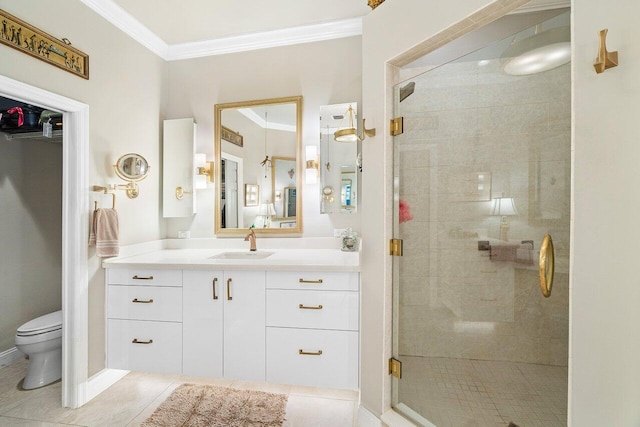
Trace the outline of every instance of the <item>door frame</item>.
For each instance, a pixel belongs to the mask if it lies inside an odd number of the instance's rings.
[[[88,272],[87,249],[89,216],[90,215],[88,177],[89,143],[89,105],[0,75],[0,95],[20,101],[63,112],[64,130],[63,134],[62,175],[62,301],[63,326],[62,347],[62,406],[73,408],[81,407],[87,401],[88,369]]]

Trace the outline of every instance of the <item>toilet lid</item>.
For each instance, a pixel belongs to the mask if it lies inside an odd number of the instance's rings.
[[[24,324],[17,329],[17,334],[22,335],[30,335],[49,332],[62,328],[62,311],[57,311],[39,317]]]

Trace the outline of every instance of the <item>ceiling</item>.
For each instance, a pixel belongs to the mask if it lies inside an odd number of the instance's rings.
[[[167,61],[186,59],[347,37],[362,35],[362,18],[372,11],[365,0],[184,0],[177,2],[150,0],[80,0],[86,5],[141,44]],[[555,8],[562,4],[568,4],[570,0],[532,0],[519,10],[526,11]],[[377,10],[385,8],[384,4]]]
[[[215,39],[249,33],[262,32],[321,23],[352,18],[359,18],[371,11],[366,0],[272,0],[268,1],[242,0],[183,0],[176,2],[149,0],[112,0],[118,5],[154,33],[167,44],[185,43]]]

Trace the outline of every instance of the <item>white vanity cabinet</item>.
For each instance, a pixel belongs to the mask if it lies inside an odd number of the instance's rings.
[[[182,373],[182,349],[180,344],[182,340],[182,272],[164,270],[109,269],[107,275],[107,367],[117,369],[135,370],[166,373]]]
[[[185,263],[175,262],[177,252],[162,252],[157,255],[141,255],[137,264],[134,257],[111,262],[106,270],[107,368],[280,383],[355,390],[359,388],[360,279],[358,271],[331,271],[332,262],[330,258],[315,271],[306,271],[310,268],[302,262],[299,271],[291,270],[296,258],[292,256],[292,264],[276,264],[277,260],[261,269],[253,263],[246,266],[235,263],[212,265],[209,251],[200,254],[201,263],[186,257]],[[344,254],[338,253],[337,260],[342,263]],[[163,259],[171,259],[171,264],[162,263]]]
[[[359,359],[359,274],[355,272],[287,272],[267,271],[266,321],[267,325],[266,353],[267,381],[272,382],[358,390]]]
[[[202,375],[244,380],[265,381],[265,271],[216,271],[184,270],[183,298],[184,306],[183,329],[184,333],[183,346],[184,361],[183,372],[190,375]]]

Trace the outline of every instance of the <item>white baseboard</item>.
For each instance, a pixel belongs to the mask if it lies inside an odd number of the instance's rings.
[[[384,413],[381,418],[385,422],[391,427],[413,427],[417,426],[424,427],[437,427],[419,414],[403,403],[399,403],[396,408],[414,421],[411,421],[392,409]]]
[[[382,427],[387,426],[372,413],[361,405],[359,405],[358,412],[358,427]]]
[[[126,370],[108,369],[104,369],[88,379],[86,391],[87,396],[86,402],[88,402],[121,379],[130,372]]]
[[[25,355],[15,347],[0,353],[0,368],[5,368],[3,367],[9,366],[23,359]]]

